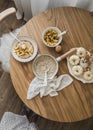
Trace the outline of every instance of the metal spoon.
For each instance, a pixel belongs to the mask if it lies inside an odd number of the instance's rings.
[[[14,39],[15,39],[21,44],[25,44],[17,38],[11,31],[10,34]]]
[[[43,96],[45,91],[45,87],[47,86],[47,74],[50,68],[46,69],[48,70],[45,70],[44,80],[43,85],[42,92],[41,90],[40,97],[42,97]]]
[[[67,33],[68,30],[63,31],[62,33],[58,34],[58,38],[59,37]]]
[[[44,86],[47,86],[47,74],[50,68],[49,67],[46,71],[45,69],[44,81]]]

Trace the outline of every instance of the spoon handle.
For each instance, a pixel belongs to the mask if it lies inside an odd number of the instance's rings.
[[[47,86],[47,71],[45,71],[44,83],[44,86]]]
[[[57,36],[59,37],[67,33],[68,30],[66,30],[64,31]]]
[[[47,86],[47,82],[48,72],[50,68],[49,68],[45,71],[44,82],[44,86]]]
[[[40,97],[42,98],[45,92],[45,88],[47,85],[47,71],[45,71],[44,79],[42,91],[41,90]]]
[[[62,60],[76,52],[76,48],[73,48],[71,49],[64,54],[56,58],[56,59],[58,62]]]
[[[10,34],[14,39],[16,39],[22,46],[23,42],[18,39],[11,31]]]
[[[10,35],[14,38],[19,42],[22,42],[11,32],[10,31]]]

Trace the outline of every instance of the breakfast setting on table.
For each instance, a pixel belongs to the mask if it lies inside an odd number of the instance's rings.
[[[82,46],[78,47],[72,48],[63,54],[56,58],[53,56],[49,54],[39,54],[38,51],[38,46],[35,40],[30,36],[23,36],[15,37],[14,35],[15,39],[12,46],[11,52],[14,58],[18,61],[22,63],[26,63],[32,61],[31,64],[32,70],[35,76],[31,82],[30,82],[27,93],[27,97],[26,97],[28,100],[33,98],[38,95],[40,95],[40,99],[41,98],[48,95],[52,97],[57,96],[59,91],[68,86],[74,81],[74,78],[80,82],[84,83],[93,83],[93,48],[91,48],[88,50]],[[47,27],[43,32],[41,37],[42,39],[42,43],[40,44],[43,44],[48,48],[54,49],[56,53],[61,54],[63,48],[61,44],[66,34],[69,33],[69,30],[67,30],[61,31],[59,28],[55,27]],[[69,73],[70,74],[64,74],[60,75],[57,77],[56,75],[59,69],[59,62],[63,62],[61,61],[65,59],[65,57],[67,61],[66,65],[68,69]]]

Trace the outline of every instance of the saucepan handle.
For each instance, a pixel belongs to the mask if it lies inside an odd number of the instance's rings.
[[[76,48],[73,48],[69,50],[69,51],[62,55],[56,58],[56,59],[58,62],[64,59],[70,55],[76,52]]]
[[[14,7],[10,7],[12,8],[9,8],[0,13],[0,22],[5,18],[10,15],[16,12],[15,8]]]

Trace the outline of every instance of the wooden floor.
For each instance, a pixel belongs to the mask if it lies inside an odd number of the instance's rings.
[[[11,111],[15,113],[19,113],[23,103],[22,102],[19,98],[14,89],[11,81],[10,75],[2,70],[1,65],[0,63],[0,120],[2,116],[5,111]],[[3,21],[2,22],[1,24],[0,22],[0,37],[3,33],[8,32],[8,26],[9,28],[11,24],[13,28],[15,28],[19,27],[22,23],[24,21],[20,20],[21,21],[16,20],[16,16],[14,14],[10,16],[9,19],[7,18]],[[14,3],[10,0],[0,0],[0,12],[8,8],[9,7],[15,6],[14,5]]]
[[[20,114],[19,113],[22,107],[22,102],[19,98],[14,89],[11,81],[10,75],[2,70],[1,65],[0,66],[0,119],[1,119],[4,112],[7,111],[11,111],[15,113],[16,113]],[[41,117],[40,117],[37,122],[38,126],[39,126],[40,130],[93,130],[93,118],[88,119],[84,121],[73,123],[61,123],[50,121]],[[24,21],[20,20],[21,21],[17,21],[15,15],[10,16],[7,20],[6,18],[1,24],[0,22],[0,35],[1,35],[5,32],[7,32],[7,26],[8,26],[12,25],[13,28],[16,28],[22,25]],[[9,7],[14,6],[14,5],[13,1],[9,0],[1,0],[0,3],[0,12],[8,8]],[[7,22],[7,25],[6,24]]]

